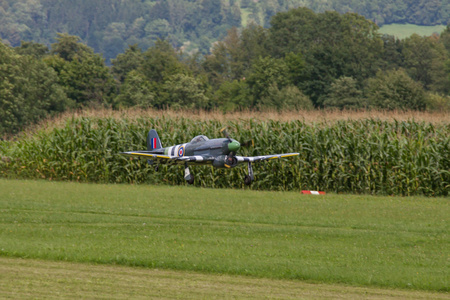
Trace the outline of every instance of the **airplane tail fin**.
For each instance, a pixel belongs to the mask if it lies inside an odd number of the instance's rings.
[[[147,139],[147,150],[149,150],[149,151],[162,148],[162,145],[159,137],[156,131],[157,130],[151,129],[148,134]]]

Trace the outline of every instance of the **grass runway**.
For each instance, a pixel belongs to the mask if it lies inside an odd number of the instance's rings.
[[[449,285],[449,238],[450,210],[448,198],[400,197],[381,197],[350,195],[305,196],[294,192],[258,192],[247,190],[221,190],[184,187],[81,184],[43,181],[0,180],[0,245],[1,269],[8,260],[24,262],[30,261],[31,266],[45,260],[83,263],[84,268],[93,264],[92,268],[127,266],[137,270],[177,272],[195,272],[196,276],[243,276],[251,280],[321,283],[342,286],[374,287],[405,290],[413,297],[422,291],[432,291],[435,297],[448,297]],[[0,276],[0,283],[6,279]],[[16,258],[29,258],[22,261]]]
[[[195,272],[152,269],[121,266],[84,264],[80,263],[60,262],[0,257],[0,299],[22,299],[27,298],[64,299],[68,298],[87,299],[225,299],[373,299],[448,299],[448,294],[434,292],[376,288],[372,287],[360,287],[332,284],[308,283],[296,280],[283,280],[260,278],[254,278],[246,276],[207,274]]]

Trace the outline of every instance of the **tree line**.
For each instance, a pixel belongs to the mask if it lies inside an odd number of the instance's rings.
[[[269,29],[253,23],[242,29],[232,27],[224,38],[214,44],[210,54],[187,53],[176,47],[167,39],[156,39],[154,45],[144,50],[135,43],[114,58],[110,67],[103,57],[81,41],[81,37],[59,33],[50,48],[38,42],[22,42],[17,48],[0,43],[0,134],[14,134],[24,127],[50,115],[74,108],[89,106],[107,106],[115,109],[131,107],[214,109],[229,111],[241,109],[271,109],[284,110],[322,108],[351,109],[398,109],[437,110],[450,109],[450,25],[439,35],[423,37],[417,35],[401,40],[385,35],[380,35],[376,24],[355,13],[340,14],[336,12],[316,13],[306,8],[298,8],[273,15]]]
[[[420,25],[448,25],[450,12],[450,2],[445,0],[398,0],[394,1],[378,0],[203,0],[199,1],[185,0],[97,0],[93,1],[85,0],[70,1],[58,0],[0,0],[0,38],[14,47],[19,46],[21,41],[33,41],[47,45],[54,43],[57,32],[66,32],[78,36],[97,53],[102,53],[108,62],[127,49],[128,45],[138,44],[141,49],[145,50],[153,45],[157,38],[170,40],[176,48],[182,47],[188,51],[198,50],[203,54],[209,53],[211,43],[223,38],[231,27],[240,28],[252,23],[268,28],[272,17],[279,12],[284,12],[301,6],[309,8],[318,13],[329,11],[336,11],[340,13],[356,12],[379,25],[397,23],[410,23]]]

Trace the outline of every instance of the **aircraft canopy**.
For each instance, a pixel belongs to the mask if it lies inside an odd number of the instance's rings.
[[[209,138],[203,135],[199,135],[195,137],[191,140],[191,143],[197,143],[205,141],[208,141],[209,139]]]

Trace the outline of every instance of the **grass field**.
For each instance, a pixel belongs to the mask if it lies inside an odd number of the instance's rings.
[[[392,35],[400,39],[403,39],[409,37],[415,33],[421,36],[430,36],[435,33],[439,34],[447,27],[443,25],[429,26],[422,26],[410,24],[390,24],[388,25],[384,25],[380,28],[379,32],[383,34],[387,34]]]
[[[434,292],[376,288],[372,287],[356,287],[344,285],[331,284],[309,283],[296,280],[281,280],[240,276],[206,274],[195,272],[166,270],[130,267],[113,265],[98,265],[13,258],[0,258],[0,299],[28,299],[32,298],[59,299],[73,298],[82,299],[240,299],[394,299],[448,299],[448,294]]]
[[[296,280],[320,283],[436,291],[439,297],[448,296],[449,284],[449,237],[450,211],[448,198],[350,196],[346,195],[305,196],[298,193],[258,192],[247,190],[220,190],[189,187],[138,186],[128,185],[102,185],[36,181],[0,180],[0,256],[46,260],[118,265],[216,274],[241,275],[270,280]],[[2,259],[1,265],[6,265],[8,260]]]

